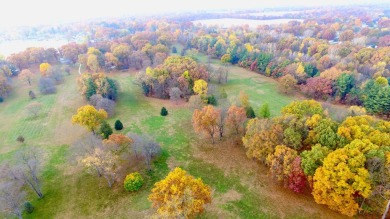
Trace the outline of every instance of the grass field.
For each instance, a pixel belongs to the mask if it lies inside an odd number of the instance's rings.
[[[343,218],[339,214],[315,203],[311,195],[297,195],[277,185],[268,177],[266,168],[247,158],[238,137],[230,136],[214,145],[209,144],[209,140],[194,133],[191,124],[191,112],[186,103],[176,105],[168,101],[143,97],[140,88],[133,83],[134,72],[108,73],[120,83],[121,89],[115,115],[108,120],[112,126],[116,119],[120,119],[125,127],[122,133],[133,132],[151,134],[162,146],[163,152],[154,162],[153,172],[147,173],[141,160],[133,160],[134,165],[125,172],[140,170],[147,182],[138,193],[128,193],[123,190],[121,178],[110,190],[104,180],[88,174],[74,164],[69,146],[86,133],[84,129],[70,123],[71,116],[75,113],[78,107],[86,103],[77,92],[76,79],[77,75],[74,71],[71,76],[66,76],[64,84],[58,86],[58,93],[51,95],[38,97],[36,101],[43,103],[44,109],[37,119],[27,118],[24,107],[31,102],[27,94],[29,88],[26,84],[17,89],[5,103],[0,104],[0,133],[1,139],[0,160],[8,160],[22,146],[14,140],[20,134],[26,137],[26,145],[38,145],[47,152],[43,174],[43,190],[45,197],[39,201],[33,194],[29,194],[29,199],[35,207],[35,211],[30,215],[23,215],[27,218],[149,218],[154,213],[147,198],[154,183],[162,178],[174,167],[181,167],[196,177],[200,177],[213,189],[213,201],[199,218]],[[268,101],[273,115],[277,115],[281,107],[294,99],[281,95],[277,92],[275,81],[238,67],[230,67],[229,82],[222,86],[228,94],[228,99],[233,101],[241,89],[248,93],[251,103],[257,111],[261,104]],[[170,111],[168,117],[162,117],[158,114],[163,105]],[[213,61],[213,65],[218,66],[219,62]],[[19,82],[15,80],[15,85],[19,86]],[[201,62],[206,57],[200,57]],[[35,81],[33,87],[37,87]]]

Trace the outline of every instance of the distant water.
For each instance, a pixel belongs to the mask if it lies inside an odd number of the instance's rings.
[[[290,21],[297,21],[302,23],[303,19],[282,19],[262,20],[243,19],[227,18],[221,18],[219,19],[210,19],[198,20],[192,21],[195,25],[201,23],[199,24],[206,25],[218,25],[222,27],[227,27],[248,24],[250,28],[255,28],[259,25],[265,25],[282,24],[287,23]]]
[[[66,40],[54,39],[50,39],[48,40],[16,40],[0,42],[0,55],[2,55],[6,57],[14,53],[17,53],[23,51],[27,48],[32,47],[55,48],[58,48],[68,43],[68,41]]]

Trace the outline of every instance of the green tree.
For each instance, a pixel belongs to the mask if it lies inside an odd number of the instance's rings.
[[[352,74],[343,73],[343,74],[338,77],[336,81],[336,87],[338,95],[342,98],[340,99],[344,99],[345,97],[350,91],[353,88],[354,84],[354,78]]]
[[[306,176],[314,176],[314,174],[317,168],[323,165],[323,161],[331,151],[329,148],[319,145],[321,144],[317,144],[310,149],[312,150],[307,150],[302,152],[301,155],[302,160],[301,163],[302,168]]]
[[[100,133],[104,139],[107,139],[113,132],[112,128],[111,127],[106,121],[102,121],[100,128]]]
[[[255,118],[256,116],[254,111],[252,107],[251,106],[247,106],[249,107],[246,107],[246,114],[247,118],[251,119],[249,118]]]
[[[135,173],[128,174],[125,179],[124,182],[124,187],[126,191],[131,191],[129,192],[137,191],[141,188],[144,183],[144,179],[142,177],[138,172],[133,172]]]
[[[92,79],[93,78],[88,78],[87,83],[87,89],[85,93],[85,95],[87,99],[88,101],[92,95],[96,94],[96,91],[97,87]]]
[[[120,120],[116,120],[114,126],[115,130],[122,130],[123,129],[123,125],[121,121]]]
[[[160,112],[160,115],[163,116],[167,116],[168,114],[168,112],[166,108],[164,107],[163,106]]]
[[[259,112],[259,117],[262,118],[270,118],[271,115],[268,103],[266,103],[262,105]]]

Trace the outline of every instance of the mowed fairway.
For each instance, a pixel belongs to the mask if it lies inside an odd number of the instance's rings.
[[[69,146],[87,132],[81,127],[71,124],[70,119],[79,106],[87,104],[77,91],[76,73],[65,77],[65,83],[58,86],[58,93],[51,95],[38,97],[36,101],[41,102],[44,107],[42,114],[37,118],[31,119],[26,117],[24,109],[30,101],[27,94],[29,89],[26,85],[17,89],[12,96],[0,105],[1,160],[8,160],[22,145],[15,140],[21,133],[26,139],[26,145],[38,145],[47,152],[42,179],[45,198],[39,200],[30,192],[29,199],[36,208],[32,215],[23,215],[27,218],[150,218],[153,213],[150,203],[147,198],[154,183],[166,176],[170,169],[179,166],[194,176],[202,178],[213,189],[213,201],[199,218],[343,218],[339,214],[315,203],[311,195],[297,195],[277,185],[269,179],[266,168],[247,158],[238,136],[231,135],[214,145],[209,144],[209,139],[194,133],[191,122],[192,112],[184,102],[176,105],[167,100],[161,100],[143,97],[140,89],[134,82],[135,72],[107,73],[119,82],[121,89],[115,115],[108,121],[112,125],[117,118],[125,124],[121,133],[132,132],[150,134],[162,145],[163,152],[154,162],[153,172],[147,173],[144,169],[143,160],[134,158],[131,167],[122,171],[126,173],[139,170],[147,181],[140,191],[133,193],[124,192],[122,177],[112,188],[108,188],[105,180],[88,174],[76,165]],[[230,67],[229,82],[219,88],[227,92],[229,100],[234,100],[242,89],[248,94],[252,105],[257,113],[259,106],[266,102],[270,105],[272,115],[277,115],[281,107],[294,99],[278,94],[274,81],[238,67]],[[162,117],[158,114],[163,105],[170,111],[168,117]],[[220,65],[216,61],[212,65]],[[15,79],[15,86],[19,83]]]

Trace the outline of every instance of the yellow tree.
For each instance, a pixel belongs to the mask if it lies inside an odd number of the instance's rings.
[[[77,111],[77,114],[73,115],[72,118],[72,123],[75,124],[79,124],[86,127],[90,132],[91,130],[94,134],[95,132],[95,128],[100,125],[102,121],[108,117],[107,113],[106,111],[102,109],[96,110],[94,106],[88,105],[80,107]]]
[[[356,214],[359,207],[358,203],[356,201],[356,197],[368,198],[371,194],[371,183],[369,173],[365,166],[366,159],[365,155],[371,150],[378,149],[378,146],[365,139],[366,140],[355,140],[343,148],[333,151],[324,159],[323,166],[317,169],[314,176],[313,192],[312,193],[316,202],[320,204],[326,204],[332,209],[340,212],[345,215],[352,216]]]
[[[267,160],[267,164],[269,165],[270,169],[271,175],[280,182],[282,182],[287,183],[287,179],[291,171],[292,165],[292,163],[297,156],[298,156],[297,151],[288,147],[284,145],[279,145],[275,147],[275,150],[273,154],[268,155]]]
[[[244,91],[240,91],[239,95],[239,99],[241,106],[244,106],[242,107],[246,108],[250,106],[249,101],[249,97]]]
[[[255,158],[264,163],[269,154],[273,154],[275,147],[283,142],[283,127],[279,124],[273,124],[271,120],[266,119],[260,120],[256,118],[248,121],[245,135],[242,139],[244,145],[247,150],[246,154],[250,158]]]
[[[208,89],[208,85],[206,81],[202,79],[200,79],[195,81],[193,89],[195,93],[201,96],[205,96],[207,93]]]
[[[203,183],[203,182],[200,178],[196,179],[180,168],[176,168],[168,174],[166,178],[156,183],[148,199],[153,203],[153,207],[157,209],[158,216],[162,218],[193,218],[197,214],[203,212],[205,204],[211,203],[211,191],[210,187]]]
[[[18,74],[18,78],[21,80],[27,82],[31,87],[31,82],[33,75],[33,73],[28,69],[24,69]]]
[[[51,66],[49,63],[41,63],[40,66],[40,72],[42,76],[49,76],[48,74],[49,72],[49,68],[50,70]]]
[[[196,109],[193,114],[192,121],[195,131],[200,132],[204,132],[211,136],[213,145],[214,143],[214,137],[215,133],[218,129],[217,125],[217,121],[219,117],[220,112],[210,105],[204,107],[200,110]]]

